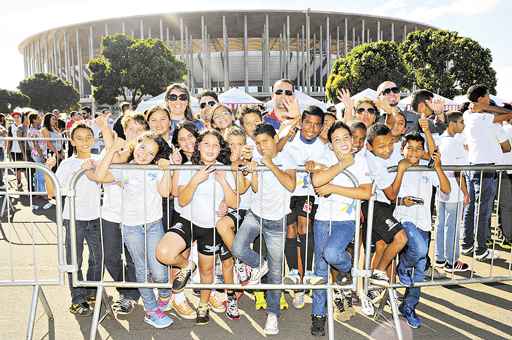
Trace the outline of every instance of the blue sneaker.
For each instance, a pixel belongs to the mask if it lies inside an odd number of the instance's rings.
[[[164,313],[158,308],[154,311],[148,312],[147,311],[144,318],[144,322],[145,322],[156,328],[160,328],[159,329],[168,327],[172,325],[174,321],[168,316]]]
[[[412,328],[415,329],[419,328],[421,326],[422,320],[416,315],[415,310],[408,307],[406,307],[403,303],[399,305],[399,312],[404,316],[407,321],[408,325]]]

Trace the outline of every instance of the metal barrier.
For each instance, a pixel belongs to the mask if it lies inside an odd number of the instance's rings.
[[[512,281],[512,250],[508,253],[509,261],[510,261],[506,275],[495,275],[495,267],[496,261],[492,257],[490,261],[490,268],[488,273],[477,273],[475,268],[477,241],[478,224],[482,192],[477,198],[478,202],[474,202],[476,219],[473,234],[474,244],[471,253],[470,273],[469,277],[457,276],[453,271],[448,279],[434,279],[434,265],[435,261],[431,261],[432,275],[421,282],[414,282],[410,285],[406,285],[401,283],[393,283],[395,278],[390,278],[392,283],[385,285],[377,282],[372,285],[376,286],[386,288],[386,293],[374,317],[377,317],[379,312],[382,312],[387,298],[389,297],[396,333],[399,340],[403,339],[399,318],[395,289],[399,288],[437,286],[462,285],[480,283],[490,283]],[[442,166],[444,171],[451,171],[463,173],[474,172],[479,172],[480,184],[483,179],[484,173],[497,173],[498,177],[496,200],[497,199],[496,209],[494,217],[497,221],[490,223],[488,228],[497,229],[500,201],[500,192],[502,175],[504,172],[512,170],[512,166],[508,165],[500,166],[483,166],[476,165],[472,166]],[[372,254],[371,250],[372,242],[372,235],[374,205],[375,197],[373,196],[369,203],[368,216],[367,233],[365,249],[365,256],[364,285],[364,291],[366,296],[368,290],[370,274],[372,270],[370,263]],[[459,247],[462,216],[458,214],[456,220],[456,231],[452,249]],[[421,172],[426,171],[431,172],[435,169],[425,166],[414,166],[406,170],[408,171]],[[496,248],[496,240],[491,237],[493,253]],[[391,172],[396,172],[397,166],[387,169]],[[436,242],[434,242],[434,255],[436,251]],[[436,206],[438,206],[438,199],[433,197],[432,199],[436,199]],[[463,179],[459,179],[459,186],[462,180]],[[428,257],[430,247],[427,250]],[[430,237],[432,239],[433,231]],[[493,202],[495,198],[491,198]]]
[[[70,199],[71,212],[70,217],[71,247],[71,255],[73,268],[72,275],[73,286],[88,287],[96,287],[96,302],[92,319],[90,339],[95,339],[100,320],[101,307],[105,294],[105,287],[128,288],[172,288],[172,282],[163,283],[147,282],[148,270],[147,263],[145,268],[146,278],[145,283],[133,282],[127,282],[124,276],[122,281],[113,281],[105,280],[103,271],[101,281],[78,280],[77,263],[78,265],[76,234],[76,218],[75,214],[76,202],[76,193],[75,189],[79,179],[84,175],[85,171],[83,170],[74,175],[70,182],[70,190],[67,194]],[[359,255],[360,223],[359,219],[361,206],[359,200],[354,200],[356,204],[356,224],[354,242],[354,253],[352,267],[353,281],[342,286],[329,282],[317,285],[303,284],[260,284],[243,286],[239,284],[199,284],[189,283],[185,288],[194,289],[226,289],[249,290],[265,290],[272,289],[287,290],[310,289],[327,289],[327,315],[329,340],[334,339],[333,300],[333,289],[346,289],[356,292],[358,283],[357,279],[360,275],[359,264]],[[112,165],[110,169],[135,170],[155,170],[164,171],[155,166],[127,165]],[[173,171],[194,170],[200,170],[204,166],[190,165],[172,165],[168,168]],[[346,171],[342,173],[347,176],[356,188],[358,183],[354,175]],[[232,171],[230,166],[212,166],[217,170]],[[261,172],[270,170],[263,166],[258,166],[257,171]],[[285,217],[283,224],[283,231],[287,228]],[[303,166],[296,171],[304,171]],[[147,248],[145,248],[145,258],[147,258]],[[147,230],[145,229],[145,239],[147,239]],[[105,264],[105,259],[103,258],[102,269]],[[283,254],[284,252],[284,238],[283,240]],[[262,228],[260,223],[260,236]],[[283,238],[287,237],[285,231]],[[124,202],[120,202],[122,208]],[[215,271],[215,260],[214,262],[214,273]],[[215,193],[213,199],[215,203]],[[260,260],[262,255],[260,251]],[[285,266],[282,266],[284,272]]]
[[[46,194],[45,192],[19,191],[16,188],[12,189],[6,176],[6,189],[0,193],[3,197],[4,205],[7,209],[7,221],[0,223],[5,242],[0,243],[6,245],[7,255],[3,258],[7,260],[7,269],[2,271],[2,274],[7,274],[7,278],[0,279],[0,287],[16,286],[14,287],[32,286],[32,296],[26,336],[27,339],[32,339],[38,301],[40,301],[48,318],[49,338],[54,340],[55,334],[54,317],[43,290],[43,286],[56,286],[63,285],[63,272],[70,269],[65,266],[63,243],[62,218],[61,190],[56,176],[43,165],[29,162],[0,162],[0,169],[30,169],[40,171],[46,175],[53,182],[55,189],[56,228],[54,232],[56,236],[56,243],[50,243],[45,245],[55,246],[56,262],[49,265],[57,271],[48,277],[41,275],[41,267],[40,260],[36,254],[36,248],[41,245],[36,241],[36,233],[41,231],[36,229],[35,222],[31,222],[31,229],[27,231],[30,241],[25,243],[22,241],[16,242],[9,236],[22,230],[16,230],[16,222],[13,222],[12,205],[6,202],[24,195],[32,196]],[[25,246],[30,246],[32,250],[31,263],[21,265],[23,273],[16,272],[15,257],[16,246],[23,248],[23,252],[17,254],[16,259],[28,259],[29,252],[25,251]],[[26,278],[27,273],[26,268],[31,265],[33,266],[33,274]]]

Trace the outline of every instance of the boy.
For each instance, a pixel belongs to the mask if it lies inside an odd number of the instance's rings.
[[[439,152],[435,151],[432,155],[435,173],[422,171],[415,171],[405,172],[409,167],[418,165],[424,153],[425,140],[419,133],[410,133],[404,137],[403,150],[404,159],[399,162],[397,173],[397,177],[403,177],[397,200],[397,205],[393,215],[402,225],[407,235],[408,243],[400,255],[399,264],[397,271],[402,284],[409,285],[423,281],[425,277],[426,259],[428,248],[429,233],[432,224],[430,208],[430,202],[432,195],[432,186],[438,183],[440,191],[445,194],[451,193],[450,182],[441,167],[441,158]],[[420,287],[407,287],[405,293],[403,301],[399,307],[399,311],[406,319],[411,328],[417,328],[421,326],[421,319],[416,315],[415,310],[420,298]]]
[[[286,216],[290,211],[290,196],[296,185],[296,166],[286,153],[277,153],[277,146],[278,138],[273,127],[268,124],[261,124],[256,127],[254,134],[257,148],[262,157],[262,163],[271,171],[255,172],[256,162],[251,162],[249,169],[252,173],[251,184],[252,189],[255,193],[249,210],[235,237],[232,253],[243,262],[252,267],[250,283],[255,285],[268,271],[267,284],[280,284],[282,279],[283,244]],[[265,293],[268,306],[268,314],[264,330],[267,335],[274,335],[279,333],[278,320],[280,309],[280,290],[269,290]],[[250,244],[260,233],[260,227],[267,249],[267,260],[260,261],[260,256],[250,248]]]

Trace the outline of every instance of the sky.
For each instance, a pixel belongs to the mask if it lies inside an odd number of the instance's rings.
[[[16,47],[26,38],[47,29],[94,20],[135,15],[199,10],[246,9],[258,9],[323,10],[381,15],[422,22],[439,28],[457,31],[460,35],[470,37],[491,50],[493,58],[493,66],[497,73],[498,82],[497,91],[499,97],[512,101],[512,65],[511,50],[506,35],[509,28],[512,9],[512,1],[506,0],[388,0],[372,1],[368,0],[348,1],[343,0],[289,1],[253,1],[241,4],[239,0],[200,0],[186,1],[152,0],[137,1],[101,0],[21,0],[2,2],[0,26],[1,35],[0,40],[0,88],[10,89],[14,90],[24,77],[23,58]]]

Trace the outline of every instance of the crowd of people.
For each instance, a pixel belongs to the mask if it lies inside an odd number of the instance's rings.
[[[366,98],[353,102],[349,90],[341,89],[338,98],[344,110],[299,107],[291,80],[280,79],[272,87],[273,109],[269,112],[259,105],[242,105],[235,111],[219,102],[216,92],[206,91],[199,95],[200,113],[191,112],[189,91],[182,83],[168,86],[164,103],[137,114],[126,103],[121,105],[121,114],[114,122],[106,109],[93,119],[88,111],[71,113],[68,123],[59,121],[59,113],[12,115],[14,123],[2,133],[11,137],[68,137],[69,148],[61,141],[8,141],[5,147],[12,159],[39,162],[54,170],[62,188],[68,188],[71,177],[82,169],[86,171],[76,186],[75,211],[79,280],[83,279],[82,265],[84,246],[88,247],[87,281],[101,281],[104,266],[114,281],[170,283],[170,289],[120,288],[114,307],[117,313],[129,314],[141,298],[145,313],[144,321],[157,328],[166,328],[174,322],[167,312],[173,309],[183,319],[195,319],[197,325],[208,324],[210,310],[223,313],[231,320],[239,319],[240,290],[198,290],[199,304],[194,308],[183,293],[189,282],[253,285],[263,282],[270,284],[320,284],[332,281],[343,285],[351,281],[354,247],[357,219],[361,221],[361,236],[366,234],[369,199],[375,195],[371,236],[372,240],[371,287],[364,297],[346,289],[334,290],[334,319],[345,323],[354,313],[353,303],[377,303],[384,297],[384,287],[397,279],[405,285],[471,269],[460,253],[482,261],[496,257],[491,247],[491,215],[498,187],[501,219],[494,240],[504,249],[511,250],[512,230],[512,178],[510,172],[444,171],[442,165],[490,165],[511,164],[512,110],[491,104],[487,87],[475,84],[467,92],[469,102],[458,111],[444,112],[444,107],[429,90],[416,90],[412,95],[412,110],[403,112],[398,107],[401,89],[390,80],[379,85],[377,100]],[[288,307],[283,291],[275,289],[254,292],[256,308],[267,311],[265,334],[278,334],[280,311]],[[315,288],[312,293],[311,335],[325,336],[327,291]],[[96,299],[93,288],[73,287],[70,276],[71,314],[89,316]],[[398,309],[412,329],[423,323],[415,311],[420,299],[419,287],[407,287]],[[70,205],[66,197],[63,215],[66,232],[66,256],[71,262]],[[49,199],[56,193],[51,180],[41,175],[34,180],[39,191],[47,191]],[[306,290],[293,291],[293,308],[304,309]],[[115,164],[158,165],[151,168],[111,167]],[[417,165],[429,166],[423,171],[406,171]],[[176,165],[200,165],[199,170],[186,167],[180,170]],[[357,200],[362,200],[361,215],[357,209]],[[434,260],[429,257],[429,249],[434,248]]]

